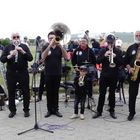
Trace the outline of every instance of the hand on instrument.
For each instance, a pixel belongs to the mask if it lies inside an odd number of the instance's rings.
[[[16,49],[18,51],[24,54],[25,53],[26,53],[22,48],[17,46]]]
[[[16,49],[11,51],[10,50],[10,55],[13,56],[15,56],[18,52]]]
[[[109,50],[107,51],[106,51],[104,55],[105,57],[109,57],[111,53],[111,51]]]

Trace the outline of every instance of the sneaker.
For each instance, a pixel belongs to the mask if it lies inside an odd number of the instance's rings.
[[[70,118],[70,119],[74,119],[78,118],[78,114],[73,114]]]
[[[80,114],[80,119],[83,120],[85,119],[84,114]]]

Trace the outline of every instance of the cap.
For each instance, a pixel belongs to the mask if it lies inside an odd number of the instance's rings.
[[[109,34],[106,38],[107,43],[112,43],[110,44],[114,43],[115,39],[115,36],[113,34]]]
[[[122,45],[122,41],[123,40],[117,39],[115,43],[115,46],[117,46],[121,47]]]

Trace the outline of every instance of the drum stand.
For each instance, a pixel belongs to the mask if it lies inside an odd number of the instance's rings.
[[[121,103],[127,104],[126,103],[124,92],[123,81],[119,81],[117,88],[119,94],[119,98],[118,99],[116,102],[118,102],[122,104],[115,104],[118,105],[122,106],[123,104]],[[123,101],[122,99],[123,96]]]
[[[33,86],[31,86],[35,89],[33,90],[34,92],[35,107],[35,123],[33,128],[29,129],[19,133],[17,134],[19,135],[23,134],[32,130],[40,130],[38,129],[48,132],[53,133],[53,131],[47,130],[40,127],[39,126],[37,120],[37,112],[36,99],[36,91],[37,93],[36,86],[36,77],[35,79],[36,72],[33,72],[33,77],[32,81],[33,79],[32,83],[33,81]]]

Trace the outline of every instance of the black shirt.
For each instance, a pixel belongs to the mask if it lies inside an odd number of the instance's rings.
[[[61,75],[62,67],[62,52],[60,47],[58,46],[57,46],[54,48],[51,47],[49,53],[48,51],[48,55],[45,60],[45,74],[50,76],[51,75]],[[48,44],[46,45],[42,48],[42,52],[43,51],[48,47]]]

